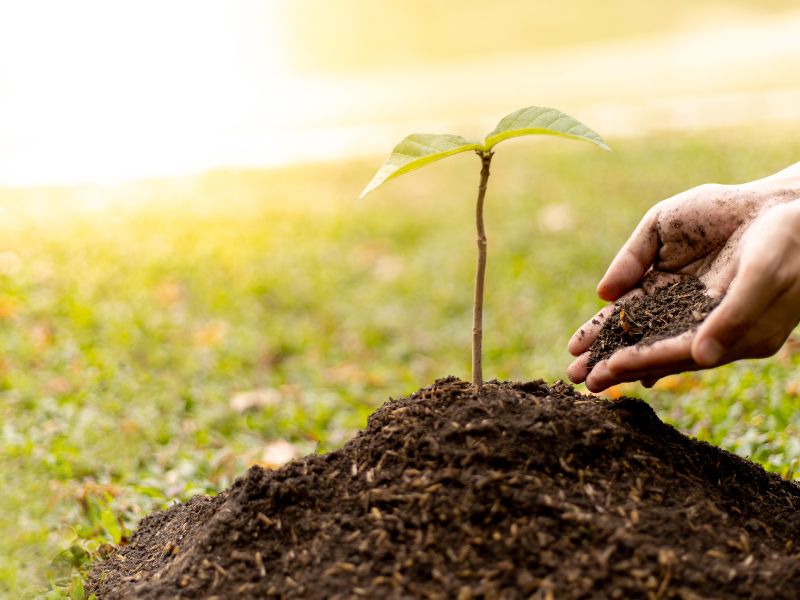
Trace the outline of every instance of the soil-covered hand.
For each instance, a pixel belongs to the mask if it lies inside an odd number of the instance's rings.
[[[737,359],[769,356],[777,351],[800,319],[800,163],[786,171],[758,181],[732,186],[709,184],[694,188],[657,204],[648,212],[612,262],[597,288],[600,297],[611,302],[645,293],[671,279],[687,274],[700,277],[711,295],[726,294],[723,300],[700,327],[685,334],[648,345],[625,348],[588,368],[589,349],[614,306],[609,304],[579,329],[569,342],[568,349],[577,358],[567,370],[572,382],[584,381],[591,391],[600,391],[619,382],[640,380],[647,386],[668,374],[717,366]]]

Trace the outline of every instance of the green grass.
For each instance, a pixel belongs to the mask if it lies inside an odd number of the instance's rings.
[[[473,215],[478,159],[464,155],[393,182],[361,203],[354,199],[380,161],[299,167],[267,172],[220,172],[196,179],[150,183],[127,189],[5,191],[0,194],[0,504],[0,596],[23,598],[69,582],[73,566],[129,531],[142,516],[177,499],[226,487],[276,439],[290,440],[303,452],[328,450],[343,443],[387,397],[403,395],[450,373],[468,378],[474,248]],[[755,131],[612,141],[615,153],[602,153],[589,146],[545,139],[509,143],[496,154],[486,213],[489,242],[485,328],[485,376],[511,379],[560,378],[569,359],[564,347],[571,332],[600,305],[592,289],[610,259],[649,204],[696,184],[709,181],[732,182],[766,175],[799,159],[799,132],[775,134]],[[780,473],[800,459],[797,356],[787,349],[780,357],[669,380],[660,391],[625,388],[653,402],[662,416],[687,432],[752,457]],[[229,401],[237,392],[267,388],[279,402],[259,410],[236,412]],[[132,196],[141,202],[103,210],[79,208],[85,198]]]

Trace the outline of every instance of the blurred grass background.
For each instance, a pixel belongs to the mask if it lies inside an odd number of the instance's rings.
[[[308,15],[321,7],[317,0],[295,0],[280,7],[288,35],[301,41],[293,55],[293,64],[304,71],[345,72],[403,66],[417,67],[422,63],[450,63],[496,55],[519,54],[533,49],[539,51],[554,49],[570,50],[575,47],[610,40],[650,38],[671,31],[706,27],[736,19],[755,19],[798,9],[797,4],[791,0],[697,0],[691,3],[678,3],[665,0],[615,0],[600,2],[581,0],[563,0],[557,5],[519,0],[497,0],[490,6],[477,0],[463,0],[455,10],[451,0],[407,0],[401,4],[365,3],[358,0],[327,0],[324,19],[309,19]]]
[[[0,597],[81,598],[81,570],[108,546],[123,541],[142,516],[197,493],[216,493],[252,464],[277,465],[296,455],[338,447],[360,428],[376,406],[451,373],[468,379],[474,254],[474,203],[479,167],[476,157],[461,155],[389,184],[363,202],[355,200],[399,135],[430,127],[468,135],[492,127],[501,115],[528,104],[555,105],[601,132],[615,152],[555,139],[517,140],[502,145],[494,162],[486,210],[489,244],[484,345],[486,378],[555,380],[564,376],[567,337],[600,306],[593,288],[615,252],[650,204],[703,182],[735,183],[764,176],[798,161],[800,154],[800,89],[794,77],[800,44],[792,29],[800,16],[791,0],[666,2],[568,0],[552,5],[516,0],[410,0],[401,5],[338,0],[136,3],[124,7],[95,0],[66,4],[41,1],[0,6],[0,534]],[[626,384],[610,391],[643,397],[680,430],[749,457],[790,478],[800,475],[799,343],[793,338],[775,358],[664,379],[653,391]]]

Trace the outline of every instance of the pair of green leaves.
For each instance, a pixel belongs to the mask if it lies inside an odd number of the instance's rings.
[[[487,153],[498,143],[509,138],[541,134],[553,135],[591,142],[606,150],[610,149],[597,133],[573,118],[556,109],[544,107],[528,107],[516,111],[504,117],[482,143],[468,140],[460,136],[448,134],[413,134],[406,137],[395,147],[390,156],[363,191],[359,197],[362,198],[388,180],[417,169],[435,161],[463,152],[472,151]]]

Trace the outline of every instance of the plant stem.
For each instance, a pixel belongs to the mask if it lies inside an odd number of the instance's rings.
[[[484,286],[487,252],[487,240],[485,232],[483,213],[484,202],[490,171],[490,164],[493,156],[492,152],[479,152],[482,164],[479,188],[476,206],[476,219],[478,258],[475,282],[473,313],[472,346],[472,383],[479,393],[483,385],[482,364],[482,331]]]

